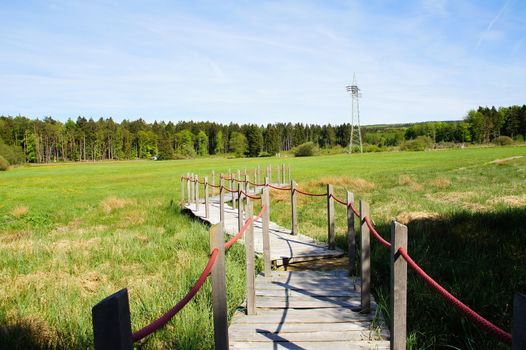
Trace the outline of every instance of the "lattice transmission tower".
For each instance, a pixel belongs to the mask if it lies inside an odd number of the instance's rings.
[[[346,86],[346,90],[351,94],[352,100],[352,110],[351,127],[351,131],[349,147],[349,152],[351,155],[353,148],[353,144],[358,145],[359,143],[360,153],[363,153],[363,149],[360,124],[359,99],[363,96],[356,82],[356,76],[354,73],[353,77],[353,81],[352,85]]]

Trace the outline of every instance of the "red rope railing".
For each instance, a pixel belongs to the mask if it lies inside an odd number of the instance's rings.
[[[252,183],[249,179],[248,183],[254,186],[261,187],[266,186],[266,184],[260,184],[253,182]]]
[[[506,332],[483,317],[463,303],[444,288],[426,273],[409,255],[402,247],[397,250],[415,272],[429,285],[449,302],[465,315],[468,318],[475,323],[488,334],[497,338],[503,342],[508,344],[512,344],[512,336],[510,333]]]
[[[405,249],[401,247],[397,250],[407,262],[412,269],[429,285],[450,303],[481,328],[487,333],[508,344],[511,344],[512,338],[511,334],[503,330],[486,319],[470,308],[454,296],[431,277],[417,264],[405,250]],[[374,228],[371,223],[370,219],[367,215],[364,219],[371,232],[381,244],[387,248],[391,248],[392,244],[383,238]]]
[[[210,256],[207,264],[196,283],[192,288],[175,306],[153,322],[134,333],[132,335],[133,342],[137,342],[156,331],[170,321],[198,292],[200,290],[209,274],[218,256],[219,251],[216,247],[212,252]]]
[[[275,186],[271,184],[268,184],[269,187],[277,190],[290,191],[291,189],[291,187],[281,187]]]
[[[137,342],[151,334],[165,325],[193,298],[202,287],[212,268],[216,261],[219,251],[216,247],[212,252],[205,268],[202,272],[198,280],[192,288],[173,308],[169,310],[160,317],[148,325],[138,331],[133,333],[132,336],[133,342]],[[245,232],[251,222],[259,220],[267,208],[263,205],[258,215],[254,218],[247,218],[244,224],[238,233],[231,239],[224,244],[225,250],[232,246]]]
[[[295,187],[294,191],[299,193],[303,195],[314,197],[326,197],[327,195],[327,193],[320,193],[322,194],[315,193],[311,193],[302,191],[296,188]]]
[[[256,200],[260,200],[261,198],[261,196],[256,196],[250,195],[246,192],[242,190],[241,189],[240,193],[251,199]]]

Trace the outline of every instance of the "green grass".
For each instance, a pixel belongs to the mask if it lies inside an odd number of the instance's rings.
[[[91,307],[101,299],[123,287],[129,287],[133,330],[139,329],[176,303],[189,290],[208,258],[208,228],[182,214],[178,208],[180,176],[192,170],[202,176],[246,167],[251,171],[257,165],[285,163],[291,165],[294,178],[304,190],[323,192],[325,182],[334,182],[337,196],[343,199],[346,190],[353,191],[356,198],[370,201],[372,218],[384,237],[389,238],[389,221],[395,217],[410,221],[410,253],[434,277],[476,310],[505,329],[510,326],[512,293],[517,290],[526,291],[523,264],[525,252],[526,157],[497,163],[490,161],[526,154],[526,146],[411,153],[404,152],[325,156],[308,158],[220,159],[157,162],[143,161],[51,165],[16,168],[0,175],[0,348],[88,348],[92,346]],[[444,303],[414,276],[410,274],[409,326],[414,349],[450,345],[465,349],[492,349],[498,345]],[[170,324],[147,341],[143,348],[212,348],[209,282]],[[325,199],[299,199],[300,231],[322,240],[326,239]],[[244,291],[244,250],[236,245],[227,253],[228,299],[231,312],[242,302]],[[373,287],[378,300],[385,299],[388,277],[387,255],[373,242]],[[286,195],[273,193],[271,220],[290,225],[290,209]],[[345,249],[345,222],[343,208],[337,205],[337,243]]]

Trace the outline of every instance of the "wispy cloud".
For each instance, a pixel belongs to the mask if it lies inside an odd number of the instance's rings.
[[[481,34],[479,38],[475,47],[475,52],[479,48],[484,39],[487,39],[490,35],[492,29],[494,25],[501,17],[509,7],[510,7],[514,0],[506,0],[504,4],[500,9],[495,17],[489,22],[487,27],[486,28]]]

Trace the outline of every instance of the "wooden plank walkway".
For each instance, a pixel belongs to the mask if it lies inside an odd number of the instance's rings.
[[[332,350],[347,349],[390,349],[389,333],[382,316],[371,295],[371,312],[367,314],[360,313],[360,280],[355,277],[349,277],[346,270],[337,269],[329,271],[272,271],[272,277],[256,276],[256,315],[246,315],[244,306],[236,311],[229,328],[230,349],[328,349]],[[318,242],[304,235],[290,235],[291,231],[271,222],[270,227],[270,251],[271,259],[277,265],[282,265],[284,260],[290,263],[312,259],[341,257],[344,253],[340,250],[328,250],[327,245]],[[197,217],[211,224],[219,224],[219,197],[211,197],[209,217],[205,218],[204,202],[199,205],[199,210],[195,210],[195,204],[184,206]],[[232,235],[238,232],[238,212],[225,204],[225,232]],[[255,249],[256,253],[262,253],[262,224],[259,220],[254,227]]]

